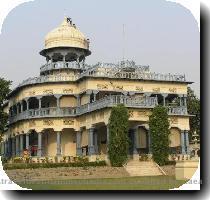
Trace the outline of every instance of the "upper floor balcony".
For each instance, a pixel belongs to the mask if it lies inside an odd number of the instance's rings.
[[[55,107],[41,108],[31,109],[27,109],[23,111],[9,117],[9,124],[14,123],[18,121],[26,119],[54,117],[73,117],[78,116],[98,110],[105,108],[110,108],[119,104],[123,104],[128,108],[140,108],[138,109],[144,108],[149,109],[154,108],[157,104],[158,106],[158,101],[157,97],[150,97],[146,96],[138,97],[134,97],[119,95],[108,95],[110,96],[105,96],[105,97],[94,102],[79,106],[73,107],[58,107],[60,106]],[[187,115],[187,108],[184,106],[179,106],[175,107],[169,106],[168,109],[168,114],[171,115]]]

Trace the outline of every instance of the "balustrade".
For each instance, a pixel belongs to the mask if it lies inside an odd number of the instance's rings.
[[[37,109],[32,109],[24,111],[14,116],[9,117],[9,122],[12,123],[21,120],[32,118],[52,117],[77,116],[90,112],[107,107],[112,107],[119,104],[123,104],[127,107],[138,108],[153,108],[157,105],[158,105],[157,97],[145,97],[147,96],[139,97],[132,97],[121,95],[109,95],[111,96],[106,96],[102,99],[96,101],[92,103],[87,104],[77,107],[70,108],[68,107],[62,108],[58,107],[54,107]],[[168,107],[168,114],[173,115],[187,115],[187,108],[183,106],[179,107]]]

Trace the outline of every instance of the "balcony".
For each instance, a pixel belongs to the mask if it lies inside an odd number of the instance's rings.
[[[47,108],[33,109],[24,111],[14,116],[10,117],[9,118],[9,123],[11,124],[16,122],[20,120],[37,118],[58,117],[73,117],[78,116],[101,109],[106,108],[110,108],[119,104],[123,104],[128,108],[153,108],[158,104],[157,99],[157,97],[132,97],[120,95],[110,95],[92,103],[89,103],[78,107],[66,108],[53,107]],[[187,115],[187,108],[183,106],[181,107],[168,107],[168,114],[171,115]]]
[[[77,69],[81,69],[80,64],[79,66],[77,62],[51,62],[53,63],[48,63],[42,66],[41,65],[40,71],[41,73],[47,71],[55,69],[61,69],[66,68],[66,69],[70,68]]]

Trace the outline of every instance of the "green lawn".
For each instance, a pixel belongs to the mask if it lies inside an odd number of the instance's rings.
[[[118,178],[114,178],[92,179],[73,179],[69,180],[41,181],[43,182],[38,181],[25,184],[20,183],[16,183],[18,184],[22,187],[35,190],[166,190],[176,188],[184,184],[188,180],[182,181],[175,180],[175,178],[171,176],[152,176],[150,177],[134,177]]]

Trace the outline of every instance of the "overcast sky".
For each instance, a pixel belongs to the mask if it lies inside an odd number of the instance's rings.
[[[185,8],[177,4],[163,0],[105,0],[107,1],[90,0],[86,1],[82,0],[35,0],[35,1],[22,4],[11,11],[4,22],[0,39],[0,76],[13,81],[13,87],[25,79],[39,75],[40,66],[45,63],[45,59],[39,55],[39,51],[44,48],[44,38],[47,33],[58,26],[62,21],[65,14],[71,17],[73,21],[77,26],[90,40],[90,47],[92,54],[85,60],[89,64],[94,64],[99,61],[102,62],[117,62],[122,60],[123,54],[123,46],[125,46],[125,58],[129,60],[133,60],[138,64],[149,65],[151,71],[165,73],[185,74],[188,81],[193,81],[192,87],[200,97],[200,36],[197,23],[192,14]],[[123,40],[122,28],[125,23],[125,39]]]

